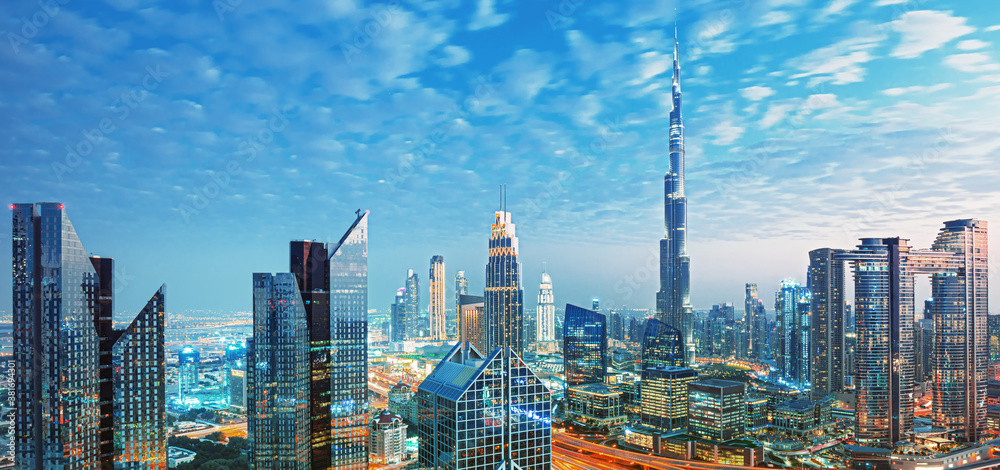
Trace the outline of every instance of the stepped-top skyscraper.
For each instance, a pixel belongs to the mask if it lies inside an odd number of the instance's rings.
[[[430,322],[430,338],[433,340],[444,340],[448,339],[447,332],[447,324],[445,312],[445,267],[443,255],[435,255],[430,259],[429,280],[429,287],[430,301],[428,310]]]
[[[489,244],[489,259],[486,268],[485,307],[484,331],[487,349],[491,351],[498,347],[508,347],[520,356],[524,351],[523,312],[523,294],[520,263],[518,259],[518,241],[510,213],[505,211],[496,211]]]
[[[693,318],[693,310],[690,303],[690,262],[687,252],[687,202],[684,186],[684,133],[681,106],[680,68],[678,56],[679,45],[675,26],[672,96],[673,109],[670,113],[669,144],[669,167],[664,178],[665,200],[664,204],[665,220],[665,236],[660,242],[660,290],[657,294],[657,313],[661,321],[679,329],[683,334],[686,351],[686,363],[694,364]]]

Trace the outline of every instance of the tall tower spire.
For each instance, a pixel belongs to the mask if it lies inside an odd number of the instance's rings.
[[[675,24],[672,93],[672,107],[669,124],[669,166],[664,177],[664,192],[665,236],[660,242],[660,290],[657,294],[657,313],[660,321],[680,330],[683,336],[686,364],[691,365],[694,361],[693,320],[693,310],[690,304],[690,291],[689,258],[686,250],[687,240],[687,204],[684,185],[684,130],[681,112],[681,97],[678,32],[675,13]]]

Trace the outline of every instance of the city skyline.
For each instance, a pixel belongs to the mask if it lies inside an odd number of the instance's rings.
[[[659,180],[665,167],[673,2],[652,2],[634,7],[589,1],[551,26],[544,5],[492,4],[469,13],[444,6],[401,6],[388,26],[347,64],[337,45],[350,43],[374,13],[364,5],[286,7],[260,2],[217,15],[211,8],[185,16],[181,5],[156,6],[183,26],[167,31],[124,6],[68,5],[25,43],[4,45],[0,63],[21,73],[0,77],[5,101],[17,102],[0,132],[9,144],[0,158],[8,202],[55,200],[66,204],[88,236],[92,253],[118,255],[123,305],[139,303],[163,281],[172,286],[172,310],[250,310],[247,275],[285,269],[279,248],[294,238],[333,242],[343,218],[333,211],[314,216],[297,207],[300,196],[345,210],[372,209],[371,307],[387,309],[407,267],[423,271],[428,256],[443,254],[451,270],[466,270],[473,292],[483,286],[484,245],[490,234],[477,222],[495,208],[495,187],[508,182],[510,210],[522,228],[524,275],[535,280],[544,266],[562,285],[556,304],[602,298],[602,306],[654,307],[656,277],[630,285],[628,279],[645,278],[661,224]],[[996,220],[998,192],[987,183],[996,176],[995,113],[999,13],[979,2],[881,3],[856,2],[685,6],[678,11],[681,59],[685,67],[687,146],[692,303],[695,308],[741,299],[744,282],[755,282],[766,293],[788,276],[804,282],[808,251],[819,247],[850,249],[858,238],[900,236],[924,247],[940,221],[962,218]],[[314,40],[323,41],[322,60],[279,61],[271,45],[252,40],[266,55],[187,44],[182,31],[195,27],[226,45],[248,40],[249,32],[274,29],[272,18],[313,28],[325,19],[339,26],[320,39],[296,31],[280,36],[308,55]],[[275,142],[231,175],[225,167],[249,135],[264,129],[277,135]],[[106,115],[116,127],[89,155],[67,166],[65,146],[87,141],[80,131],[97,128]],[[411,172],[399,161],[437,130],[445,140]],[[126,119],[108,110],[129,86],[148,86]],[[179,208],[213,183],[212,172],[223,187],[195,213],[182,216]],[[401,62],[401,36],[420,38],[442,35]],[[538,32],[509,44],[483,46],[483,39],[523,28]],[[370,119],[350,124],[322,116],[354,114],[361,99],[373,110]],[[318,61],[336,64],[346,72],[309,81]],[[482,104],[457,120],[448,112],[471,96]],[[11,7],[11,26],[36,13],[36,4]],[[75,41],[89,26],[112,41]],[[234,99],[223,86],[258,93],[259,100]],[[57,62],[59,55],[88,62],[86,70]],[[0,249],[10,249],[9,226],[0,228]],[[77,85],[56,81],[54,76],[79,76]],[[208,258],[228,262],[198,270]],[[402,167],[398,184],[384,182]],[[246,252],[266,253],[256,260],[240,256]],[[283,72],[280,77],[256,70],[270,68]],[[79,90],[98,91],[79,101]],[[503,143],[518,134],[524,143]]]

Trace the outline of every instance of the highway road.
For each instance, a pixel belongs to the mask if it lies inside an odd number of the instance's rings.
[[[555,454],[557,447],[574,450],[590,454],[605,465],[609,465],[609,461],[614,460],[624,464],[641,465],[649,468],[670,469],[706,470],[711,469],[729,469],[750,470],[756,467],[737,466],[697,461],[690,461],[673,459],[645,454],[631,452],[623,449],[606,447],[596,443],[586,441],[563,433],[553,435],[553,453]]]
[[[224,425],[215,425],[207,429],[193,431],[175,434],[175,436],[184,436],[193,439],[200,439],[215,432],[222,432],[228,437],[238,437],[247,438],[247,422],[232,424]]]

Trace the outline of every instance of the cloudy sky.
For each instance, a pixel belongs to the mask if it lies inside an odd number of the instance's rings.
[[[337,240],[360,208],[370,210],[370,308],[386,308],[411,267],[426,281],[430,256],[444,254],[448,276],[465,269],[474,292],[482,289],[489,227],[504,182],[520,238],[527,305],[532,308],[544,262],[554,281],[557,303],[584,303],[596,295],[608,306],[652,307],[657,287],[656,248],[663,231],[662,177],[665,170],[674,11],[678,9],[685,112],[693,304],[698,308],[727,300],[742,304],[743,282],[757,282],[768,299],[782,277],[804,278],[808,249],[853,246],[861,236],[903,236],[926,248],[945,219],[976,217],[1000,223],[1000,16],[992,0],[857,0],[617,1],[394,0],[390,2],[241,0],[7,2],[0,9],[0,187],[7,202],[63,201],[88,251],[119,260],[118,311],[135,311],[166,281],[169,310],[249,310],[251,272],[286,271],[289,239]],[[10,218],[3,218],[0,252],[10,253]],[[0,309],[10,310],[10,290],[1,289]],[[10,270],[1,270],[0,283],[9,283]]]

